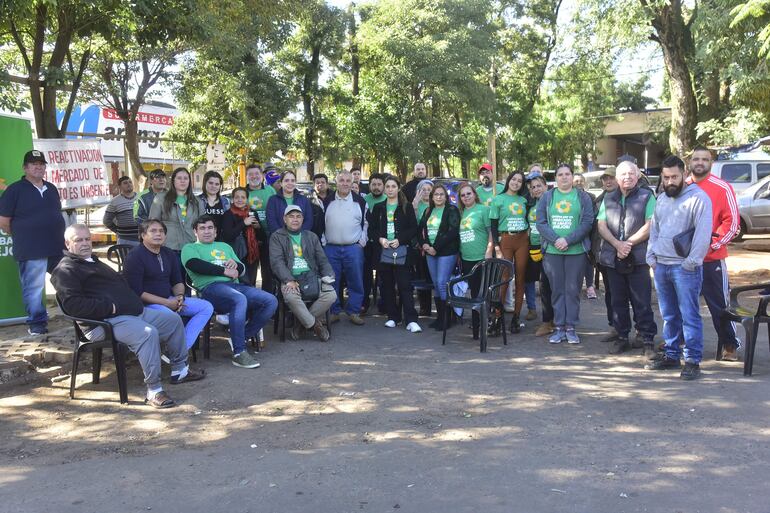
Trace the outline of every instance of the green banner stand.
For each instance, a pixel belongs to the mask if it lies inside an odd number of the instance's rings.
[[[0,165],[0,196],[10,183],[18,180],[23,174],[22,165],[24,154],[33,148],[31,127],[29,121],[22,119],[4,116],[0,116],[0,155],[2,155],[2,165]],[[12,248],[12,237],[0,229],[0,281],[2,292],[0,292],[0,325],[19,323],[26,321],[26,314],[23,303],[17,265],[13,257]]]

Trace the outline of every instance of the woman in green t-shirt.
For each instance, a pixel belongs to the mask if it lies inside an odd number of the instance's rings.
[[[414,333],[422,332],[422,328],[417,324],[418,316],[414,305],[413,290],[411,280],[412,270],[411,266],[412,262],[409,246],[417,233],[417,222],[412,205],[401,190],[401,185],[397,178],[389,175],[384,182],[384,193],[387,199],[374,205],[370,218],[368,236],[377,243],[373,257],[377,267],[377,274],[381,287],[384,306],[388,317],[385,326],[393,329],[403,320],[406,330]],[[398,248],[407,252],[405,261],[400,264],[393,263],[393,254],[398,252]],[[399,305],[396,300],[396,285],[398,289]],[[386,258],[380,258],[384,254]]]
[[[498,257],[514,262],[515,289],[514,298],[514,310],[510,326],[511,333],[520,333],[520,324],[519,320],[524,298],[525,276],[529,255],[527,208],[526,200],[523,194],[524,184],[524,174],[520,171],[512,171],[506,179],[504,192],[494,198],[490,209],[491,227],[493,239],[498,246],[497,251]],[[507,284],[501,288],[501,297],[505,297],[507,292]],[[504,276],[506,280],[510,279],[506,272]]]
[[[484,260],[492,257],[494,244],[490,229],[489,208],[481,204],[476,190],[468,183],[463,183],[459,188],[457,193],[460,199],[461,218],[459,235],[460,239],[461,271],[463,275],[469,274],[475,265]],[[477,272],[467,281],[472,297],[478,297],[481,284],[481,273]],[[472,327],[474,340],[478,339],[479,335],[480,315],[478,311],[472,309]],[[499,326],[500,320],[495,321]]]
[[[563,163],[556,167],[556,187],[545,193],[538,204],[536,214],[536,225],[541,238],[542,250],[544,254],[543,266],[552,290],[552,301],[556,330],[549,338],[550,343],[560,343],[565,340],[571,344],[579,344],[580,340],[575,329],[579,321],[580,291],[588,251],[590,251],[590,232],[593,225],[593,203],[588,194],[573,187],[573,172],[570,165]]]
[[[194,195],[190,174],[186,168],[177,168],[171,175],[171,190],[159,193],[155,197],[148,217],[160,220],[167,226],[167,240],[165,246],[179,253],[184,245],[196,241],[193,224],[204,210],[203,201]]]
[[[434,185],[432,180],[427,179],[423,179],[416,186],[414,199],[412,203],[418,225],[421,221],[423,215],[429,206],[430,195]],[[425,252],[419,251],[416,258],[415,267],[415,278],[429,285],[431,280],[427,264]],[[432,289],[419,288],[418,292],[419,306],[419,316],[431,316]]]
[[[437,183],[430,194],[430,204],[420,222],[418,233],[419,245],[426,255],[429,270],[434,286],[434,294],[437,310],[437,318],[430,326],[437,330],[442,330],[445,316],[449,313],[447,324],[451,322],[451,315],[446,306],[446,286],[455,267],[459,250],[459,234],[460,214],[458,209],[448,201],[449,195],[445,186]]]

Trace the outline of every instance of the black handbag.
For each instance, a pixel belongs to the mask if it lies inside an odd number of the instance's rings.
[[[695,226],[673,237],[672,241],[675,250],[678,256],[685,258],[689,256],[691,250],[692,240],[694,236]]]
[[[299,285],[301,297],[303,301],[315,301],[320,296],[321,282],[319,277],[314,271],[310,270],[303,273],[297,276],[296,279]]]
[[[381,253],[380,262],[386,264],[400,266],[406,265],[406,260],[409,246],[403,245],[396,248],[383,248]]]

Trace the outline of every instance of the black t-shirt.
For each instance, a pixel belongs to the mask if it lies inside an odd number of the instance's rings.
[[[20,180],[10,185],[0,197],[0,216],[11,218],[11,226],[14,258],[18,261],[41,259],[61,255],[64,248],[64,235],[65,225],[61,210],[61,200],[56,186],[44,180],[42,192],[23,176]]]

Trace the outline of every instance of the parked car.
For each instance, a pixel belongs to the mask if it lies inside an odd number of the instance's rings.
[[[740,234],[734,239],[739,242],[744,234],[766,233],[770,233],[770,176],[766,176],[764,179],[746,189],[737,195],[740,220]]]
[[[721,178],[731,184],[736,193],[747,189],[761,180],[770,175],[770,160],[726,160],[724,161],[716,161],[712,164],[711,173]]]

